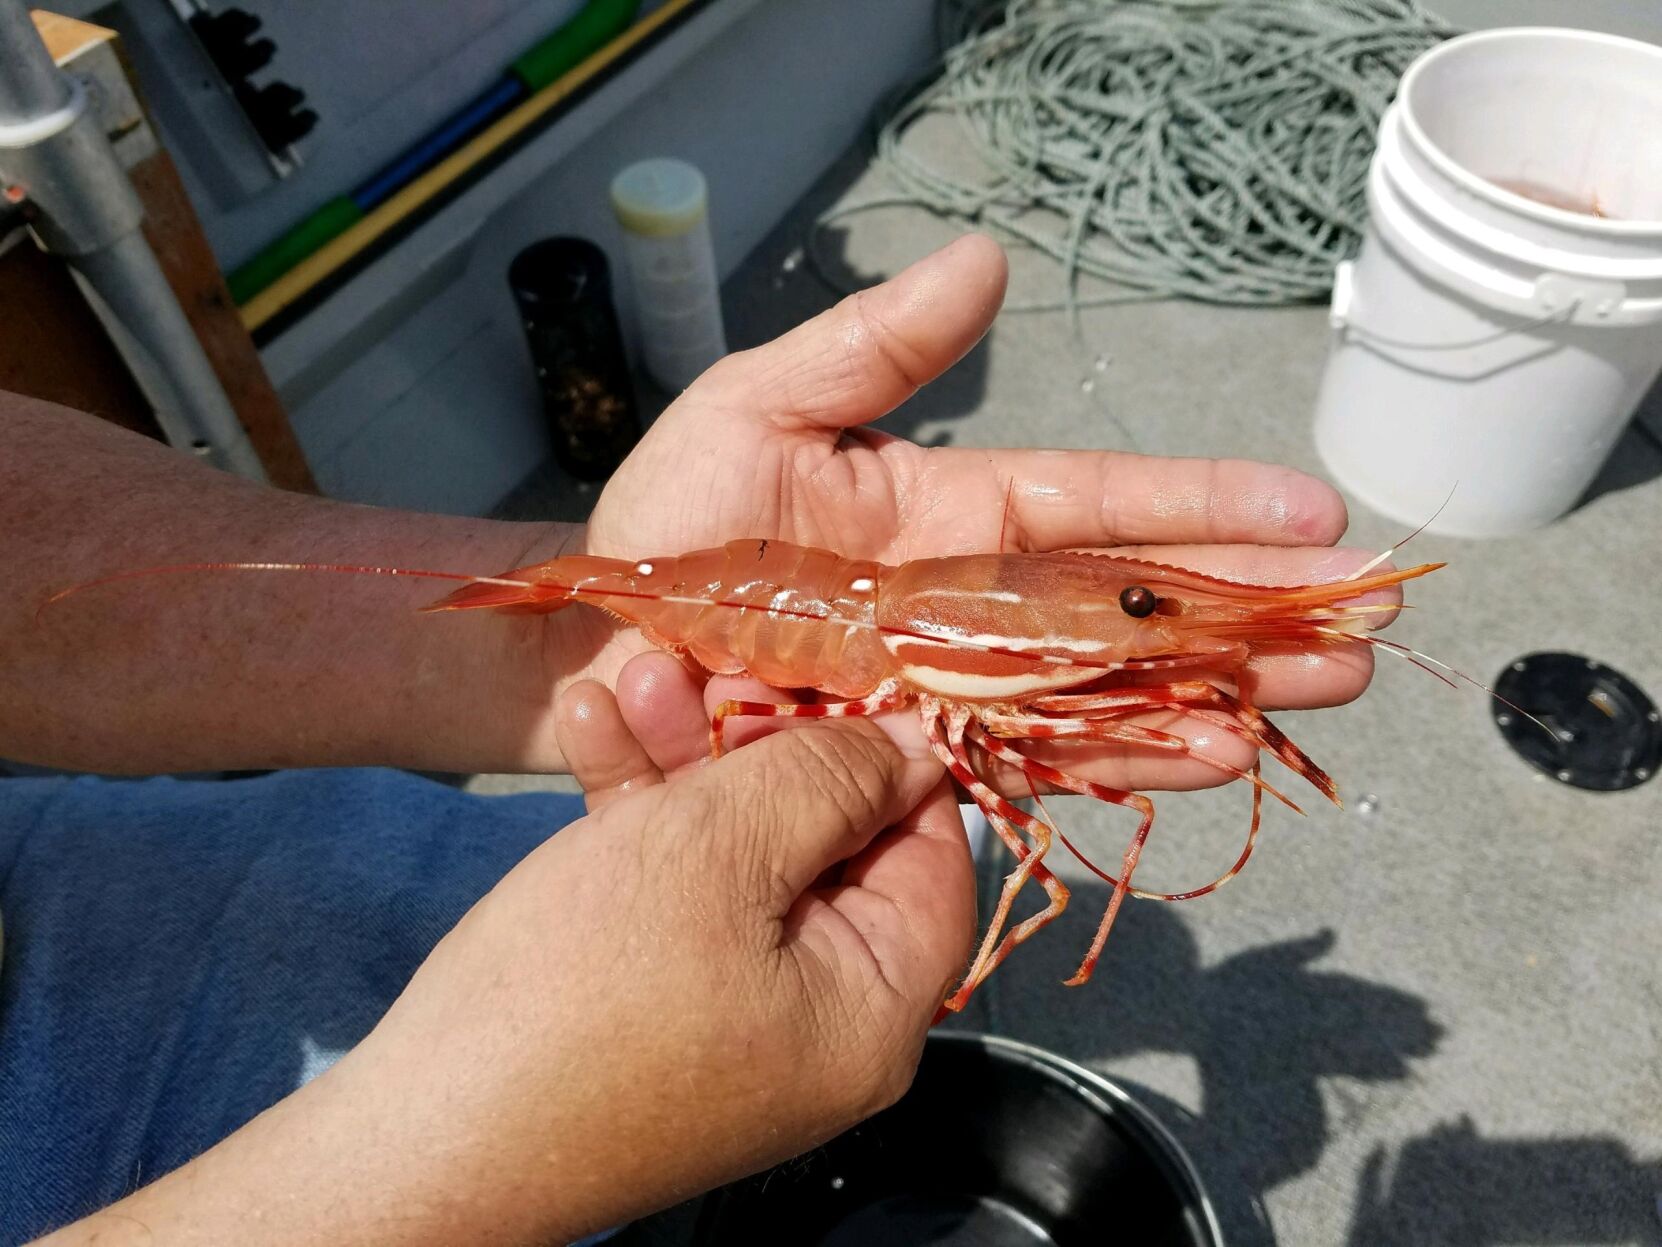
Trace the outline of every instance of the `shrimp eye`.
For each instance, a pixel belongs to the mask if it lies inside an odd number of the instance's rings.
[[[1119,595],[1119,604],[1126,614],[1135,618],[1145,618],[1153,614],[1160,604],[1159,599],[1149,588],[1139,585],[1133,585],[1125,588]]]

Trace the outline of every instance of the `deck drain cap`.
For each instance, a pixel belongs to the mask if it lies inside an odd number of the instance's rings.
[[[1601,791],[1625,790],[1647,781],[1662,764],[1662,714],[1643,690],[1625,675],[1592,658],[1564,652],[1537,652],[1514,661],[1496,678],[1491,706],[1497,727],[1513,750],[1549,777],[1579,788]],[[1517,713],[1519,709],[1539,720],[1550,732]]]

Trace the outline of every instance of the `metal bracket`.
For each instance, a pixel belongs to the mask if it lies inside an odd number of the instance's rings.
[[[46,251],[72,258],[104,249],[140,228],[144,209],[102,129],[82,82],[66,73],[70,96],[67,104],[21,121],[0,125],[0,180],[4,180],[7,198],[27,205],[28,220]]]

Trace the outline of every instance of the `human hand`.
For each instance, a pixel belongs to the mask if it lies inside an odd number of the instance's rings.
[[[935,761],[904,754],[873,725],[815,725],[777,732],[682,780],[620,795],[549,841],[518,866],[441,943],[375,1032],[326,1077],[371,1103],[394,1099],[406,1173],[442,1175],[443,1186],[492,1211],[494,1241],[556,1241],[628,1218],[799,1153],[895,1100],[910,1081],[932,1013],[966,956],[974,921],[973,871],[956,807]],[[366,1182],[406,1181],[397,1174],[363,1175]]]
[[[974,921],[973,871],[957,809],[936,761],[901,749],[870,722],[783,730],[679,781],[621,795],[544,843],[510,872],[436,947],[374,1031],[338,1063],[204,1154],[48,1240],[54,1246],[132,1243],[430,1247],[469,1243],[558,1243],[618,1223],[802,1152],[897,1099],[911,1080],[932,1013],[965,959]]]
[[[629,558],[678,553],[745,537],[769,537],[887,562],[971,551],[1156,546],[1140,553],[1227,577],[1277,583],[1338,579],[1370,559],[1372,553],[1328,549],[1346,527],[1344,503],[1330,486],[1290,469],[1242,461],[1154,458],[1122,453],[926,448],[861,427],[895,407],[961,357],[985,333],[1002,299],[1006,272],[1002,252],[989,240],[971,235],[921,261],[893,280],[854,296],[768,345],[731,356],[706,373],[661,417],[603,492],[585,536],[587,552]],[[725,697],[780,701],[784,695],[751,681],[714,681],[707,691],[665,656],[631,659],[648,647],[637,634],[580,612],[603,636],[588,647],[600,656],[586,670],[617,690],[619,730],[595,747],[643,750],[660,771],[672,771],[707,755],[705,709]],[[1241,675],[1255,704],[1268,710],[1341,705],[1364,690],[1372,671],[1371,653],[1358,646],[1324,651],[1265,648]],[[1066,745],[1066,769],[1104,784],[1133,789],[1201,787],[1224,781],[1227,772],[1191,759],[1131,747]],[[1185,736],[1196,751],[1242,769],[1253,752],[1244,740],[1207,722],[1160,713],[1132,721]],[[1036,756],[1060,763],[1053,749],[1041,745]]]

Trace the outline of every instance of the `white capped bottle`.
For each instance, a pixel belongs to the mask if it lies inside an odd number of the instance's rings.
[[[623,169],[611,183],[611,200],[625,238],[625,252],[636,297],[643,363],[650,376],[670,394],[677,394],[726,353],[717,275],[709,230],[706,181],[697,168],[681,160],[661,158],[642,161]]]

